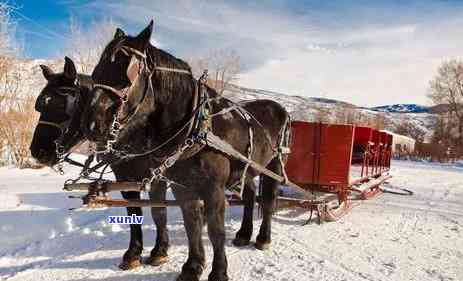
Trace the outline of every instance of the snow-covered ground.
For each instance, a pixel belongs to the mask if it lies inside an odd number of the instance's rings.
[[[415,191],[415,196],[410,197],[385,194],[368,201],[355,201],[353,211],[338,222],[300,226],[307,218],[307,214],[299,210],[282,210],[274,217],[272,249],[263,253],[251,247],[235,248],[230,243],[240,224],[241,207],[227,209],[226,221],[229,274],[232,280],[390,280],[463,280],[463,168],[399,161],[394,161],[390,186],[403,187]],[[179,210],[175,208],[169,208],[169,230],[171,238],[170,261],[160,267],[143,266],[137,269],[125,272],[118,269],[117,265],[128,243],[128,226],[110,226],[104,222],[108,214],[125,214],[125,209],[117,209],[93,211],[67,209],[80,206],[77,200],[66,198],[70,194],[60,191],[65,177],[57,175],[49,169],[35,170],[0,169],[0,280],[70,280],[74,281],[93,280],[119,281],[126,280],[174,280],[187,256],[187,242]],[[154,227],[147,209],[144,230],[146,257],[154,244]],[[205,281],[210,268],[211,246],[204,232],[204,238],[208,256],[208,266],[203,277]],[[256,231],[261,221],[255,220]]]

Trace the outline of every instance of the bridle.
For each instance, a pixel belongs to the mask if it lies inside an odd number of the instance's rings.
[[[102,83],[95,83],[93,88],[99,88],[107,91],[110,93],[120,101],[119,107],[114,115],[109,132],[109,136],[104,151],[99,151],[98,153],[108,154],[113,153],[121,157],[121,151],[116,150],[114,147],[124,123],[125,124],[129,123],[131,118],[137,114],[142,102],[138,103],[135,109],[131,111],[128,115],[124,117],[123,123],[121,118],[124,106],[123,106],[128,100],[129,96],[132,92],[136,84],[140,82],[140,78],[144,73],[146,78],[144,90],[142,97],[146,96],[147,92],[151,90],[154,94],[151,76],[156,71],[170,72],[189,75],[193,78],[193,75],[191,71],[185,69],[171,68],[153,65],[151,67],[148,65],[146,53],[128,46],[121,46],[114,51],[111,56],[111,62],[115,62],[115,57],[118,52],[121,52],[131,59],[127,68],[126,74],[129,81],[129,85],[121,89],[116,88]]]

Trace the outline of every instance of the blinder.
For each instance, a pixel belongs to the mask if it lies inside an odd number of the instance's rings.
[[[94,88],[100,88],[108,91],[113,94],[119,99],[123,101],[127,101],[127,95],[137,79],[141,73],[145,68],[146,64],[145,63],[146,55],[139,51],[130,47],[125,46],[121,46],[114,51],[111,56],[111,62],[115,62],[115,57],[118,52],[122,52],[126,56],[130,57],[130,61],[126,71],[126,76],[129,82],[129,85],[121,89],[117,89],[111,86],[103,84],[98,83],[94,84]]]
[[[134,82],[138,77],[138,75],[140,75],[142,68],[142,64],[143,62],[138,59],[135,55],[132,55],[131,58],[128,68],[126,73],[127,77],[131,84],[134,84]]]
[[[57,89],[67,91],[63,93],[59,91],[55,93],[66,99],[64,103],[57,102],[53,95],[45,95],[37,99],[35,106],[35,110],[42,113],[47,107],[56,107],[53,109],[57,110],[62,109],[67,116],[72,117],[73,112],[74,112],[78,97],[78,93],[68,93],[71,92],[77,92],[77,90],[71,87],[60,87]]]
[[[47,107],[53,107],[53,110],[61,110],[68,117],[65,121],[61,122],[54,122],[39,120],[38,124],[47,125],[55,127],[59,129],[63,132],[67,129],[74,113],[75,112],[79,97],[79,91],[72,87],[59,87],[56,93],[65,99],[64,103],[56,101],[56,97],[52,95],[45,95],[36,100],[35,109],[39,112],[43,114]]]

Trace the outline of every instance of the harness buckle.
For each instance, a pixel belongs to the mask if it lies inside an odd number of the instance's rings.
[[[199,81],[201,83],[205,83],[207,82],[208,74],[208,69],[204,69],[203,74],[200,76]]]
[[[152,180],[151,180],[148,178],[144,178],[142,181],[142,187],[144,191],[149,192],[151,189]]]
[[[189,148],[193,146],[195,142],[192,138],[187,138],[185,141],[185,149],[188,148]]]

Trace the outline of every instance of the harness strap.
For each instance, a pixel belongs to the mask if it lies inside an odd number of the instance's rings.
[[[147,57],[145,53],[138,50],[134,48],[127,46],[122,46],[120,49],[121,53],[122,51],[126,56],[130,56],[129,52],[133,53],[138,56],[144,59]],[[114,55],[112,58],[112,61],[114,61]],[[116,51],[115,53],[117,53]]]
[[[209,117],[214,117],[219,115],[223,115],[235,110],[239,109],[239,107],[235,105],[232,105],[232,106],[225,108],[224,108],[218,112],[214,113],[209,115]]]
[[[84,169],[85,169],[85,164],[83,164],[77,161],[70,158],[69,159],[69,155],[66,155],[64,159],[62,160],[72,165],[80,167]]]
[[[125,88],[121,90],[116,89],[113,87],[107,85],[96,83],[94,84],[94,88],[99,88],[110,91],[111,92],[117,96],[121,99],[124,99],[125,97],[124,91],[123,90],[127,88]]]
[[[283,154],[289,154],[291,151],[289,147],[290,143],[291,129],[291,121],[289,115],[284,125],[284,127],[279,137],[278,155],[278,159],[280,163],[281,168],[284,179],[284,184],[288,183],[289,181],[285,168],[285,164],[283,160]]]
[[[79,92],[79,90],[73,87],[63,86],[57,88],[59,89],[75,92]],[[76,86],[80,85],[79,84],[78,80],[75,81]],[[62,93],[57,93],[60,94]]]
[[[183,69],[172,68],[157,66],[153,68],[156,69],[154,70],[169,72],[180,73],[192,75],[191,71]]]
[[[298,185],[290,181],[286,181],[284,177],[264,167],[260,164],[251,159],[249,159],[231,146],[230,144],[222,140],[222,139],[211,132],[208,132],[204,141],[207,145],[220,151],[244,163],[249,163],[250,167],[251,167],[260,173],[265,175],[277,181],[277,182],[284,183],[289,186],[293,188],[303,194],[307,194],[307,191]]]
[[[114,94],[121,99],[125,99],[126,98],[126,94],[125,93],[129,91],[127,91],[131,86],[123,88],[124,89],[119,90],[111,86],[99,83],[95,83],[93,88],[99,88],[107,90]],[[156,66],[154,69],[155,70],[169,72],[179,73],[193,75],[190,71],[182,69],[173,68],[161,67]]]
[[[252,156],[254,147],[253,142],[254,141],[252,125],[248,119],[248,128],[249,142],[247,152],[247,157],[252,160]],[[250,166],[250,164],[251,163],[247,162],[244,167],[243,172],[241,176],[241,180],[240,197],[243,198],[243,194],[244,190],[246,175],[248,170]]]
[[[47,121],[40,120],[38,123],[39,124],[51,126],[57,128],[62,131],[64,126],[63,127],[63,123],[58,123]]]
[[[120,49],[120,51],[124,53],[126,56],[130,56],[130,53],[132,53],[143,59],[146,59],[147,57],[146,53],[140,51],[134,48],[127,46],[122,46]],[[171,68],[167,67],[155,66],[154,69],[156,70],[170,72],[180,73],[192,75],[191,71],[183,69]]]

